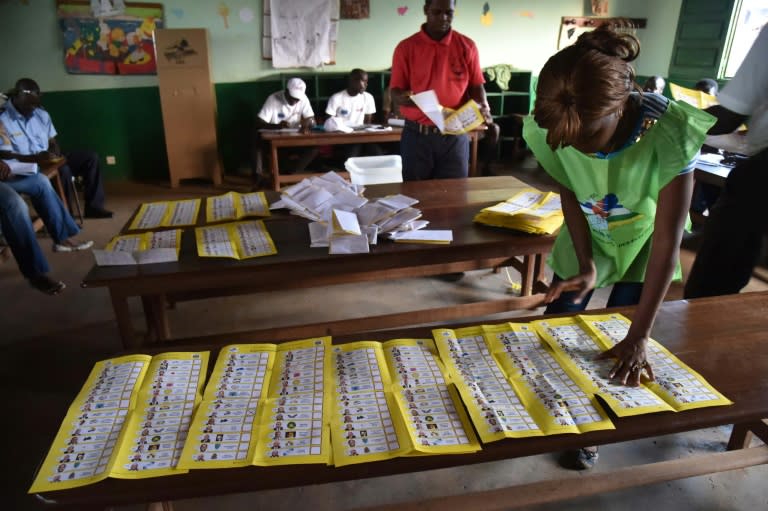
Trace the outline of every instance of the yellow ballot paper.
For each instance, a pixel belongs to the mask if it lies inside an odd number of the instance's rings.
[[[501,365],[529,411],[545,434],[577,433],[616,428],[594,396],[583,389],[578,381],[574,381],[565,371],[549,346],[540,339],[534,327],[528,324],[509,323],[481,327],[494,355]]]
[[[120,447],[110,475],[115,478],[134,479],[178,474],[188,472],[177,466],[194,411],[201,399],[201,391],[206,374],[209,352],[184,352],[180,353],[166,353],[154,356],[138,393],[136,406],[131,412],[119,441]]]
[[[435,125],[443,134],[456,135],[466,133],[473,130],[483,124],[485,120],[476,102],[470,99],[469,101],[456,110],[445,108],[441,105],[434,90],[428,90],[409,96],[416,105]]]
[[[247,217],[256,216],[266,217],[270,215],[269,205],[264,192],[254,192],[242,194],[235,192],[229,192],[222,195],[206,198],[206,221],[210,223],[223,221],[236,220]]]
[[[183,200],[146,203],[142,204],[128,230],[151,229],[161,227],[173,227],[195,225],[197,221],[198,213],[200,208],[201,200],[199,198]]]
[[[320,337],[281,344],[276,347],[274,364],[270,377],[267,395],[258,418],[256,446],[253,458],[253,465],[270,465],[331,463],[330,431],[328,427],[330,402],[324,375],[331,352],[330,337]]]
[[[267,394],[267,387],[277,347],[273,344],[244,344],[226,346],[222,348],[204,393],[203,400],[198,407],[189,429],[189,433],[177,467],[186,469],[239,467],[251,465],[255,449],[257,418]]]
[[[486,443],[507,438],[516,438],[543,435],[543,432],[508,379],[486,343],[482,327],[478,326],[455,330],[447,329],[433,329],[435,343],[451,379],[455,384],[468,411],[471,419],[482,441]]]
[[[98,265],[103,266],[146,264],[177,261],[179,256],[181,245],[182,230],[177,230],[151,231],[139,234],[129,234],[114,237],[107,245],[104,250],[93,250],[94,257]]]
[[[558,194],[550,192],[543,192],[532,188],[528,188],[518,193],[508,200],[482,210],[475,216],[474,221],[482,224],[513,229],[534,234],[551,234],[558,230],[564,221],[564,217],[561,208],[561,200]]]
[[[532,322],[542,337],[550,346],[558,356],[565,369],[573,379],[579,382],[580,386],[590,393],[600,396],[611,409],[620,417],[630,416],[661,411],[670,411],[674,409],[644,384],[635,388],[619,384],[607,377],[615,362],[611,359],[599,360],[595,359],[605,348],[577,317],[566,317]]]
[[[693,409],[712,406],[730,405],[732,402],[716,390],[700,375],[681,361],[656,341],[651,339],[647,346],[648,362],[652,365],[655,381],[645,383],[646,387],[655,393],[676,411]],[[578,316],[581,322],[594,334],[604,349],[608,349],[625,338],[631,323],[629,319],[619,314]]]
[[[439,359],[439,355],[433,341],[429,339],[394,339],[382,344],[392,382],[391,393],[399,406],[415,454],[455,454],[475,452],[481,449],[463,405],[454,385],[450,384],[446,371]]]
[[[151,359],[148,355],[131,355],[97,362],[79,393],[69,408],[52,445],[30,489],[30,493],[45,492],[82,486],[102,480],[108,477],[117,452],[118,439],[130,411],[136,404],[136,391],[141,383]]]
[[[673,98],[677,101],[682,101],[700,109],[705,109],[711,106],[719,104],[716,96],[711,95],[699,90],[686,88],[670,82],[670,91]]]
[[[352,212],[335,209],[332,210],[332,221],[333,235],[361,235],[361,231],[358,219],[356,213]]]
[[[256,257],[271,255],[278,253],[263,221],[246,221],[195,228],[195,233],[198,253],[199,257],[226,257],[241,260]]]
[[[469,132],[484,124],[485,120],[480,110],[479,106],[474,100],[470,99],[469,101],[456,110],[448,109],[444,109],[445,115],[443,133],[451,135],[457,135]]]
[[[332,395],[330,429],[333,452],[333,465],[338,466],[388,459],[408,453],[412,448],[400,411],[388,390],[391,383],[380,343],[362,341],[333,346],[326,370],[332,382]]]

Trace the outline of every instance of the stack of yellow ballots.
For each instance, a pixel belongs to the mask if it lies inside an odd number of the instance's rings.
[[[564,219],[561,207],[561,200],[558,194],[550,192],[544,192],[531,188],[527,188],[505,201],[482,210],[475,216],[474,221],[486,225],[508,228],[524,232],[536,234],[551,234],[560,228]]]

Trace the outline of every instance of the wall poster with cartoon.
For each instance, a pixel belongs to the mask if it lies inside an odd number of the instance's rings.
[[[156,74],[156,66],[153,33],[155,29],[164,27],[162,4],[125,2],[125,13],[106,17],[94,17],[91,10],[91,2],[84,0],[57,0],[57,15],[64,39],[65,65],[67,73],[80,74],[104,74],[117,75]]]

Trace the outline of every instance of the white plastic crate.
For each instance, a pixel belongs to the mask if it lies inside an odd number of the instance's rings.
[[[360,184],[364,185],[371,184],[394,183],[402,182],[402,161],[400,155],[384,155],[382,156],[358,157],[353,157],[346,160],[345,167],[350,175],[350,179],[353,184]]]

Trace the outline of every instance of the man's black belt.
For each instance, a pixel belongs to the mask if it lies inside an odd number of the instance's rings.
[[[417,132],[421,134],[441,134],[440,130],[435,126],[424,125],[410,120],[405,120],[404,128],[409,130]]]

